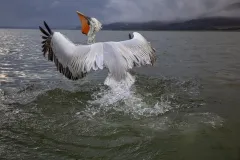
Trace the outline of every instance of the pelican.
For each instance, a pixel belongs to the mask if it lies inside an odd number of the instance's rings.
[[[59,32],[55,32],[51,30],[51,29],[45,21],[44,22],[45,29],[39,25],[39,28],[42,33],[42,48],[43,56],[46,57],[50,61],[54,62],[58,71],[61,73],[67,78],[71,80],[76,80],[84,78],[90,71],[102,70],[107,67],[108,71],[108,77],[112,78],[116,81],[121,81],[126,79],[129,74],[128,71],[134,67],[138,67],[146,65],[153,65],[156,60],[155,50],[152,46],[140,33],[136,32],[129,34],[129,39],[123,41],[95,42],[95,35],[102,27],[101,23],[95,18],[91,18],[86,16],[79,12],[77,12],[79,17],[82,24],[82,33],[88,36],[88,44],[75,44],[71,41],[64,35]]]

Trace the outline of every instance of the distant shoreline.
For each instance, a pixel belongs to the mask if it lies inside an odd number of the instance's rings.
[[[239,32],[240,30],[240,18],[233,18],[219,17],[215,17],[213,18],[202,18],[183,21],[167,22],[169,23],[159,21],[143,22],[119,22],[108,24],[103,24],[103,29],[101,30],[112,31],[196,31],[221,31],[219,32],[226,31],[235,31]],[[60,27],[52,27],[53,30],[79,30],[82,28],[79,26],[76,27],[72,26],[65,26]],[[38,26],[26,27],[1,26],[0,28],[9,29],[38,29]]]
[[[188,29],[180,30],[176,30],[178,29],[174,30],[162,29],[163,30],[159,29],[154,30],[148,29],[150,30],[146,29],[141,29],[143,30],[139,29],[102,29],[102,31],[163,31],[180,32],[205,32],[209,31],[220,32],[240,32],[240,29],[214,29],[198,30],[192,30],[194,29],[186,30]],[[12,29],[12,30],[16,29],[33,30],[40,30],[37,28],[29,28],[13,27],[8,27],[10,28],[4,27],[0,27],[0,29]],[[79,29],[63,28],[51,28],[54,30],[79,30]]]

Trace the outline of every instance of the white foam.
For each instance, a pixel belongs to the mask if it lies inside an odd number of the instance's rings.
[[[130,115],[136,118],[139,118],[139,116],[143,116],[148,117],[155,116],[166,113],[167,112],[172,108],[169,101],[164,101],[164,99],[161,99],[161,101],[157,101],[152,104],[148,104],[142,100],[145,98],[135,93],[134,87],[135,77],[134,77],[128,73],[126,80],[119,82],[116,81],[110,76],[107,77],[104,84],[108,86],[110,88],[108,89],[102,88],[99,92],[95,92],[92,96],[94,100],[90,101],[89,102],[90,106],[84,111],[89,117],[89,114],[94,115],[99,114],[104,112],[104,114],[109,111],[112,110],[115,112],[122,112],[122,113]]]

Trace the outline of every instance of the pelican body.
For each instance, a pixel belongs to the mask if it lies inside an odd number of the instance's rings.
[[[153,65],[156,60],[155,49],[151,45],[141,34],[137,32],[133,32],[133,36],[129,35],[129,39],[124,41],[114,42],[115,41],[103,42],[95,42],[95,34],[100,30],[102,25],[99,21],[94,18],[83,17],[82,14],[78,13],[82,24],[82,33],[88,36],[88,44],[85,45],[81,44],[75,44],[71,41],[65,36],[59,32],[53,32],[44,20],[44,25],[46,29],[39,27],[39,28],[42,33],[42,49],[43,55],[48,57],[48,61],[49,60],[55,63],[57,70],[70,80],[76,80],[80,79],[84,77],[91,71],[95,71],[101,69],[108,68],[109,72],[109,77],[114,78],[117,82],[125,79],[129,73],[127,72],[134,67],[139,67],[145,65]]]

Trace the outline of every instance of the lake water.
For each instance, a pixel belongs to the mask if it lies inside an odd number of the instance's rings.
[[[99,159],[108,160],[157,160],[161,159],[184,160],[240,160],[240,154],[240,32],[141,32],[152,44],[157,50],[157,61],[155,65],[136,68],[130,73],[137,79],[131,90],[123,91],[114,91],[103,84],[107,74],[107,70],[92,72],[84,79],[74,82],[68,80],[56,71],[54,64],[48,61],[42,56],[40,32],[36,30],[13,30],[1,29],[0,34],[0,159],[14,160],[29,159],[41,160],[45,159],[54,160]],[[128,39],[128,31],[102,31],[97,34],[97,41],[115,41]],[[76,43],[86,42],[86,37],[79,31],[70,31],[62,30],[64,34]]]

